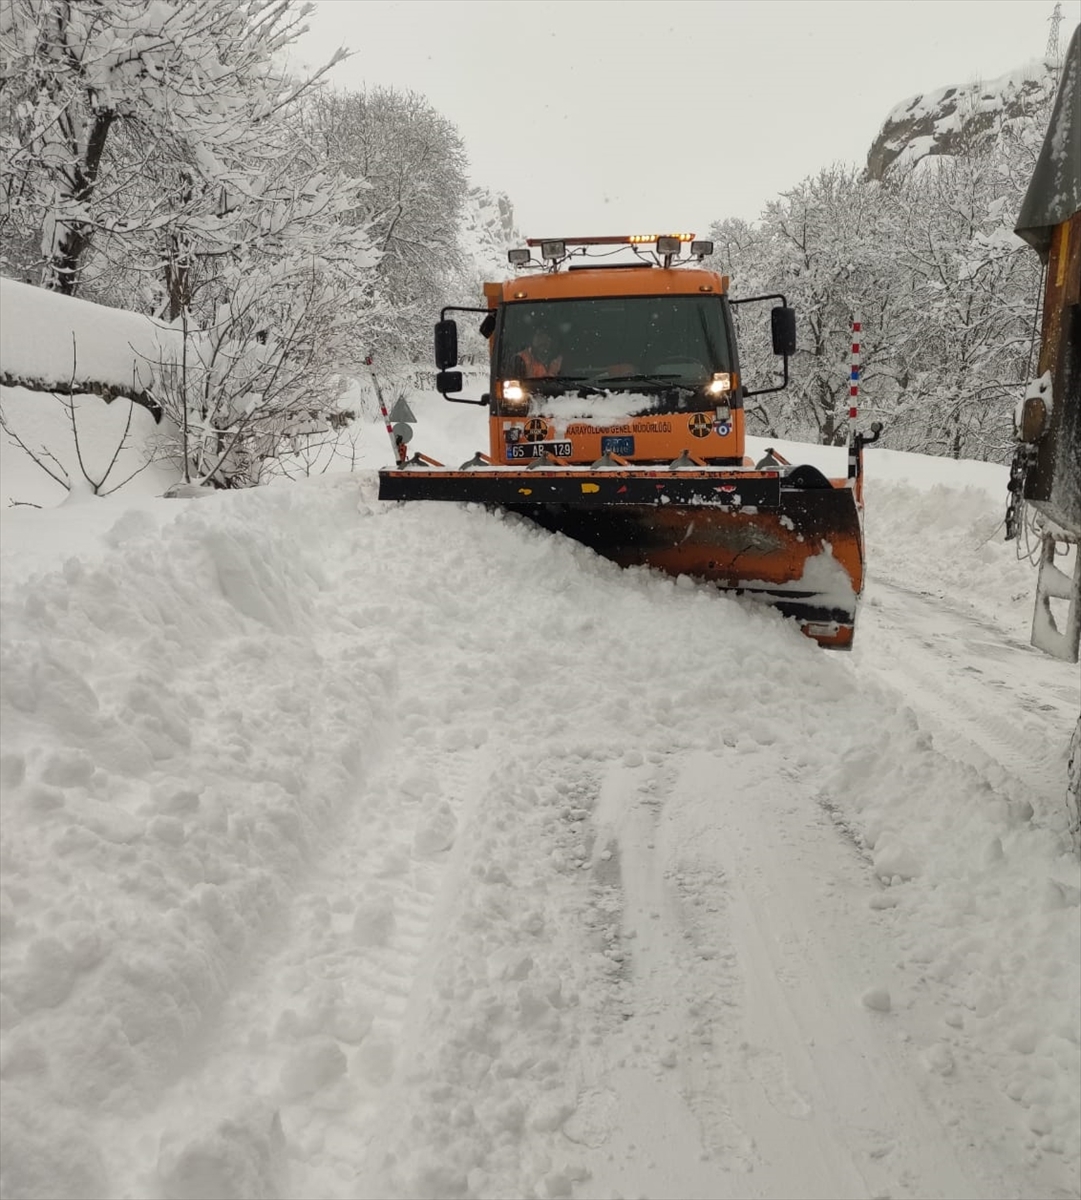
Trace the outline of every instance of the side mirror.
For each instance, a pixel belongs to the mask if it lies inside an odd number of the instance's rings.
[[[775,355],[789,356],[794,354],[796,350],[796,325],[794,308],[779,305],[771,310],[771,327],[773,350]]]
[[[457,328],[455,320],[447,319],[436,323],[434,329],[434,348],[436,365],[442,373],[448,368],[456,366],[458,362],[458,349]],[[447,389],[439,388],[440,391],[457,389]]]
[[[496,324],[496,314],[495,310],[491,310],[484,318],[479,327],[480,335],[486,338],[490,337],[494,331]]]
[[[436,387],[439,392],[444,395],[448,393],[457,393],[463,391],[463,375],[461,371],[454,371],[440,370],[436,376]],[[449,324],[453,326],[454,322],[444,322],[440,324]]]

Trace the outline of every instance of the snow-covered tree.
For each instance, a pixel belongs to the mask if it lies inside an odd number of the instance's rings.
[[[377,295],[386,302],[384,321],[369,329],[369,347],[396,358],[428,358],[433,314],[457,292],[463,264],[459,243],[462,212],[469,190],[464,149],[458,130],[419,94],[376,87],[364,93],[324,90],[313,96],[306,106],[306,131],[315,159],[365,181],[356,191],[354,220],[367,228],[379,256]]]
[[[258,130],[295,103],[311,81],[292,82],[276,64],[277,55],[300,33],[303,11],[283,0],[64,0],[6,0],[0,25],[0,49],[3,55],[3,219],[22,231],[38,229],[46,284],[71,295],[77,290],[88,250],[94,238],[106,233],[123,242],[140,231],[165,226],[171,209],[204,187],[217,192],[218,207],[230,206],[230,161],[249,154]],[[133,188],[133,179],[164,161],[180,167],[170,188],[148,192]],[[111,154],[116,129],[128,134],[127,155]]]
[[[749,401],[750,428],[774,435],[810,437],[824,444],[840,444],[846,437],[852,320],[858,315],[865,325],[862,353],[865,375],[871,379],[885,367],[891,280],[875,259],[881,239],[878,187],[862,183],[854,170],[835,166],[809,178],[767,206],[758,224],[727,220],[713,225],[714,264],[732,276],[734,297],[779,291],[798,312],[798,343],[789,390]],[[763,310],[756,307],[739,315],[744,379],[749,387],[769,386],[776,371]]]
[[[777,290],[774,266],[770,251],[769,239],[759,225],[735,217],[712,224],[710,235],[714,243],[714,253],[705,264],[730,278],[732,298],[737,299]],[[734,309],[744,386],[751,389],[773,386],[776,362],[771,350],[767,319],[757,305],[747,309],[738,306]],[[787,408],[776,400],[785,393],[747,399],[744,408],[750,432],[769,437],[782,436],[790,428],[784,418]]]
[[[789,390],[748,401],[749,429],[834,443],[844,440],[850,357],[850,321],[861,318],[861,416],[885,421],[890,446],[923,452],[1006,461],[1011,445],[1011,412],[1027,373],[1039,291],[1038,263],[1011,231],[1047,121],[1047,89],[1034,91],[1028,108],[1013,107],[994,137],[987,134],[986,122],[968,126],[980,135],[953,138],[950,154],[937,154],[908,165],[901,158],[880,182],[838,166],[808,178],[768,205],[757,223],[727,220],[713,225],[714,265],[732,276],[734,296],[783,291],[798,312],[798,345]],[[775,369],[762,320],[740,318],[744,377],[749,387],[766,385]]]
[[[1039,289],[1039,263],[1012,232],[1029,172],[1020,168],[1039,120],[1027,128],[1013,130],[996,142],[926,159],[898,181],[893,197],[893,267],[905,299],[898,317],[899,337],[892,353],[905,390],[893,443],[925,452],[1005,461],[1011,446],[1011,414],[1028,371]]]
[[[1,176],[0,232],[9,263],[36,227],[42,236],[39,263],[46,286],[153,311],[183,326],[184,360],[160,364],[159,401],[178,426],[186,474],[224,484],[259,482],[263,462],[281,436],[294,434],[333,404],[342,372],[358,359],[363,326],[385,319],[373,297],[377,254],[357,206],[364,184],[316,160],[300,132],[298,110],[314,79],[295,81],[279,65],[281,53],[302,30],[303,10],[280,0],[10,0],[0,28],[6,64],[3,90],[5,157]]]

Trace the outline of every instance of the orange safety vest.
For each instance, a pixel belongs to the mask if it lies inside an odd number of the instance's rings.
[[[525,377],[534,379],[557,375],[562,364],[562,356],[557,356],[550,364],[545,364],[532,353],[531,349],[527,348],[521,351],[517,356],[523,365]]]

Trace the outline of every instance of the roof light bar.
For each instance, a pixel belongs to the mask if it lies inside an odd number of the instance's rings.
[[[604,245],[642,245],[653,244],[663,237],[671,237],[682,243],[693,242],[696,235],[692,233],[677,233],[669,235],[651,234],[611,235],[583,237],[566,237],[558,240],[552,239],[526,238],[526,245],[532,247],[560,244],[566,247],[573,246]]]
[[[626,240],[632,244],[650,244],[659,242],[663,240],[674,241],[681,243],[694,241],[694,233],[675,233],[666,235],[654,234],[640,234],[630,235]]]

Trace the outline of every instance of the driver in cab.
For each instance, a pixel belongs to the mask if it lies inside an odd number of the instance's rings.
[[[557,376],[562,366],[562,355],[554,354],[555,346],[552,337],[543,329],[537,329],[533,334],[529,346],[519,352],[514,358],[514,368],[521,378],[540,379]]]

